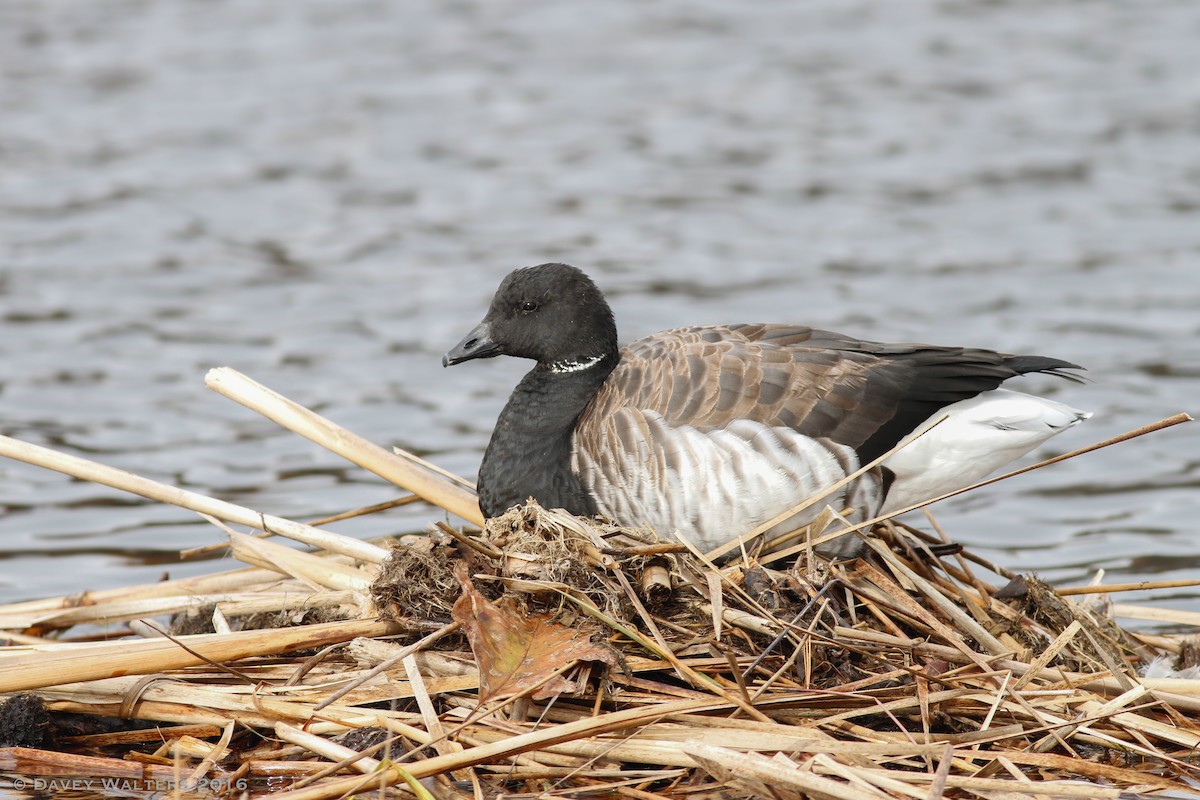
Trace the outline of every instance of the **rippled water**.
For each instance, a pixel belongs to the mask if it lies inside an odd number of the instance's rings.
[[[378,443],[404,445],[463,475],[473,475],[495,416],[525,363],[495,361],[442,370],[439,356],[479,319],[498,280],[513,266],[563,259],[587,269],[610,294],[625,340],[680,323],[797,321],[882,340],[919,340],[1053,355],[1087,365],[1090,385],[1027,378],[1024,385],[1095,413],[1095,419],[1055,440],[1042,455],[1066,451],[1200,404],[1200,6],[1192,2],[938,2],[742,4],[623,0],[585,7],[518,2],[206,2],[119,0],[30,2],[0,4],[0,427],[4,432],[285,517],[308,519],[394,497],[393,488],[203,388],[206,368],[229,364]],[[942,504],[936,511],[947,532],[1000,563],[1074,583],[1103,566],[1111,579],[1199,578],[1200,424],[1118,446]],[[0,463],[0,602],[212,571],[213,563],[177,564],[174,551],[220,540],[220,532],[191,515],[14,462]],[[365,537],[419,529],[436,515],[412,508],[336,527]],[[1200,591],[1156,592],[1159,603],[1198,610]]]

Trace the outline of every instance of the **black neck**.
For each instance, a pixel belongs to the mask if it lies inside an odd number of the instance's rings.
[[[594,501],[569,469],[575,423],[619,360],[615,352],[588,368],[575,371],[557,372],[542,363],[528,373],[517,386],[499,417],[481,465],[478,483],[481,510],[489,519],[532,496],[545,508],[564,508],[574,514],[591,515],[596,513]]]

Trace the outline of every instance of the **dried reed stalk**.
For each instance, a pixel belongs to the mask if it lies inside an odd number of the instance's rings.
[[[249,613],[335,609],[372,616],[372,580],[395,564],[377,546],[359,547],[340,537],[197,496],[84,461],[16,447],[42,464],[193,504],[201,513],[262,529],[299,531],[325,552],[307,553],[228,530],[235,559],[258,566],[203,578],[0,606],[0,622],[30,644],[0,648],[0,692],[35,691],[51,711],[157,722],[164,742],[147,748],[145,736],[103,740],[106,747],[126,747],[134,768],[184,779],[283,776],[296,782],[276,799],[333,798],[402,783],[419,792],[439,781],[470,781],[475,793],[621,794],[643,798],[769,795],[783,798],[1090,797],[1187,792],[1200,742],[1200,679],[1138,677],[1134,667],[1159,654],[1186,654],[1200,625],[1200,614],[1115,603],[1105,615],[1055,595],[1003,601],[971,568],[988,564],[968,553],[952,565],[929,555],[923,538],[897,529],[858,563],[771,573],[746,560],[724,568],[645,537],[534,508],[522,518],[551,544],[574,537],[582,567],[550,581],[488,572],[517,560],[501,539],[456,535],[464,547],[429,548],[422,557],[462,558],[498,591],[522,592],[522,604],[578,619],[572,628],[621,651],[620,665],[553,663],[558,677],[575,676],[554,701],[492,702],[472,655],[425,648],[465,646],[451,634],[482,619],[410,618],[411,608],[396,609],[404,624],[365,619],[137,640],[131,630],[156,631],[164,615],[212,609],[218,623]],[[470,521],[479,513],[470,490],[430,469],[391,456],[227,369],[209,377],[220,390]],[[0,751],[0,765],[8,769],[112,770],[112,762],[11,747]],[[1111,623],[1111,614],[1191,626],[1185,633],[1132,636]],[[522,567],[560,568],[566,556],[529,552],[536,537],[521,540]],[[417,561],[417,595],[434,592],[437,561]],[[397,634],[409,644],[382,654],[372,638]],[[371,731],[377,743],[353,747],[336,737]],[[113,636],[112,642],[60,642],[49,635]],[[100,745],[96,737],[80,737],[60,746]],[[527,661],[550,658],[531,649],[518,654]],[[275,787],[256,783],[248,794],[259,797]],[[239,734],[256,728],[267,740]]]
[[[153,500],[177,506],[259,530],[273,532],[308,544],[377,563],[387,555],[385,550],[352,538],[332,534],[304,524],[257,512],[231,503],[165,484],[119,469],[5,436],[0,436],[0,455],[141,496]]]
[[[43,687],[93,680],[128,674],[147,674],[196,666],[210,662],[223,662],[270,654],[281,654],[345,641],[360,636],[384,636],[398,631],[394,623],[360,620],[353,620],[290,628],[180,637],[176,640],[122,640],[104,644],[61,644],[30,652],[22,648],[0,649],[0,692],[16,692]]]
[[[206,385],[221,394],[259,413],[331,451],[463,519],[481,526],[483,521],[475,494],[463,486],[460,480],[449,480],[414,457],[409,459],[398,456],[356,435],[228,367],[211,369],[206,377]]]

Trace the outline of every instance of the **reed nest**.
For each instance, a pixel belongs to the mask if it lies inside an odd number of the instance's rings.
[[[718,562],[680,542],[527,504],[483,525],[435,523],[427,535],[369,543],[158,484],[67,455],[0,437],[1,453],[195,510],[219,525],[240,567],[206,576],[0,606],[0,625],[9,641],[0,651],[0,760],[17,785],[80,788],[140,795],[328,798],[353,796],[727,798],[1117,797],[1195,793],[1200,741],[1200,680],[1191,678],[1200,614],[1110,602],[1115,592],[1147,585],[1057,589],[1029,575],[1017,576],[947,542],[930,516],[931,533],[887,520],[874,524],[863,559],[831,565],[800,548],[785,559],[755,553],[753,538]],[[468,521],[481,524],[469,489],[422,463],[378,449],[229,370],[210,373],[210,385]],[[1126,629],[1116,621],[1130,618],[1174,625],[1171,632]],[[827,512],[808,539],[839,529],[840,517]],[[282,544],[270,535],[303,541],[307,549]]]

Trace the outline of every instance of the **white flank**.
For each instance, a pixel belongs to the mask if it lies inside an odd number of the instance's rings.
[[[685,426],[671,428],[658,414],[623,409],[611,422],[638,431],[638,446],[632,449],[618,445],[616,437],[608,439],[609,445],[594,461],[587,452],[575,449],[572,468],[589,476],[588,483],[602,515],[630,524],[645,524],[662,533],[678,530],[703,550],[714,549],[841,480],[859,465],[852,449],[826,440],[817,441],[787,428],[766,426],[749,420],[737,420],[724,429],[707,431]],[[878,480],[870,475],[844,487],[772,531],[785,532],[813,519],[827,503],[837,508],[854,507],[868,515],[878,504]]]
[[[883,462],[896,476],[881,511],[888,513],[976,483],[1061,432],[1089,418],[1091,413],[1080,411],[1060,403],[1013,391],[996,389],[946,407],[916,430],[924,430],[944,417],[948,417],[927,433]]]
[[[704,431],[688,426],[671,427],[657,413],[626,408],[615,412],[606,423],[602,447],[596,452],[575,448],[571,468],[585,479],[602,515],[626,524],[645,524],[662,533],[678,530],[703,550],[715,548],[836,484],[860,465],[852,448],[804,436],[790,429],[739,419],[723,429]],[[1063,404],[1000,388],[946,407],[917,430],[925,430],[940,418],[945,420],[883,462],[896,476],[881,508],[879,474],[870,472],[770,531],[783,533],[812,520],[826,504],[838,509],[852,509],[851,522],[893,511],[974,484],[1057,434],[1092,416]]]

